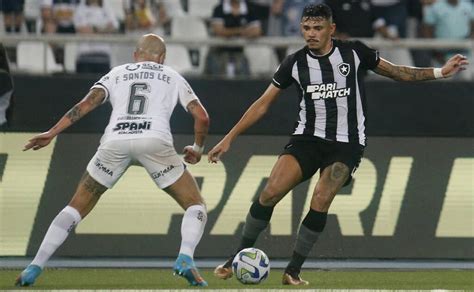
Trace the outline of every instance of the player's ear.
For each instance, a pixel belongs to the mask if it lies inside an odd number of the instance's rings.
[[[333,22],[330,23],[331,29],[331,36],[333,36],[336,30],[336,24]]]
[[[166,57],[166,53],[163,53],[159,55],[158,59],[158,63],[160,64],[164,64],[165,59]]]

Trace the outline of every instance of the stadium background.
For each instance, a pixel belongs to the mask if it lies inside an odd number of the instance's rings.
[[[353,185],[340,193],[331,209],[326,231],[311,254],[311,259],[415,259],[472,261],[474,257],[474,177],[473,82],[461,80],[410,84],[376,80],[369,75],[367,83],[369,114],[368,127],[369,145]],[[95,151],[110,108],[104,106],[92,113],[56,139],[49,147],[38,152],[20,152],[24,143],[34,133],[46,130],[69,108],[83,96],[99,75],[64,73],[29,73],[13,68],[15,106],[10,126],[0,136],[0,257],[33,257],[51,220],[68,201],[88,161]],[[251,201],[263,186],[273,164],[285,143],[297,113],[296,89],[288,89],[278,100],[264,119],[238,139],[221,164],[209,165],[204,161],[190,168],[200,184],[209,207],[209,219],[204,237],[196,252],[197,258],[223,258],[233,249]],[[155,187],[142,169],[132,167],[119,184],[104,196],[94,212],[86,218],[59,250],[56,256],[72,257],[174,257],[180,242],[179,227],[182,212],[173,201]],[[210,114],[212,121],[207,148],[215,144],[230,128],[270,82],[271,73],[236,79],[189,74],[188,79]],[[289,256],[298,225],[307,207],[307,199],[316,181],[309,181],[296,188],[277,208],[270,228],[257,243],[272,258],[285,258]],[[179,107],[173,116],[172,124],[177,150],[192,142],[191,119]],[[1,40],[9,45],[32,40],[42,42],[53,40],[63,44],[68,41],[81,42],[81,37],[5,36]],[[110,40],[130,47],[134,44],[111,35]],[[274,42],[279,46],[296,41],[277,38]],[[442,42],[428,42],[427,46],[451,46]],[[170,43],[190,44],[177,37]],[[210,37],[208,44],[223,43]],[[263,38],[261,43],[272,43],[272,39]],[[382,47],[392,46],[391,42],[382,42]]]

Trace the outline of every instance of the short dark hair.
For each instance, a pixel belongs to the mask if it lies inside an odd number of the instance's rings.
[[[314,5],[316,4],[311,4],[306,6],[303,10],[301,18],[302,21],[312,18],[320,17],[332,22],[332,16],[333,16],[331,8],[328,5],[324,4],[320,4]]]

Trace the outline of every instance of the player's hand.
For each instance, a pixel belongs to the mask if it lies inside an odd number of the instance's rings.
[[[48,131],[35,136],[29,140],[27,144],[24,147],[23,151],[26,151],[30,149],[37,150],[38,150],[48,145],[52,140],[55,136],[55,135]]]
[[[185,146],[183,150],[184,158],[185,162],[192,164],[194,164],[198,163],[201,159],[201,153],[197,152],[193,150],[193,146],[189,145],[187,146]]]
[[[450,58],[445,64],[442,68],[441,74],[442,72],[443,76],[443,77],[447,78],[452,76],[460,71],[465,70],[468,65],[469,65],[469,60],[468,62],[467,57],[460,54],[456,54],[456,55]]]
[[[208,162],[211,163],[217,163],[219,160],[220,162],[220,157],[229,150],[230,146],[230,142],[225,138],[224,138],[212,149],[208,152]]]

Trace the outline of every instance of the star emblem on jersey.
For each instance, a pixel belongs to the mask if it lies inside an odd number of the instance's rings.
[[[345,63],[340,63],[342,64],[339,64],[337,68],[338,68],[339,73],[345,77],[349,74],[350,70],[350,68],[349,64]]]

